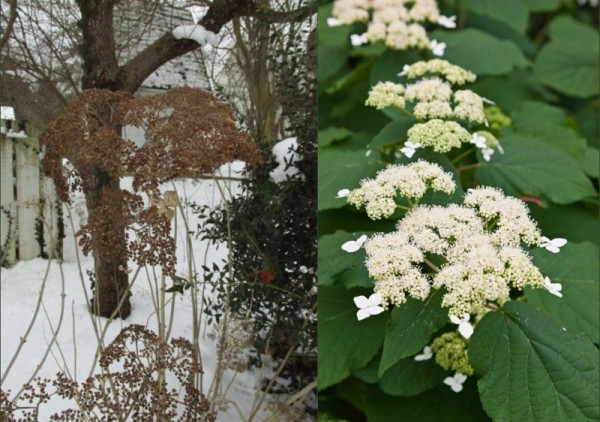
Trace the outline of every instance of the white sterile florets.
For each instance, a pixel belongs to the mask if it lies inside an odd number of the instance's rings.
[[[361,187],[352,191],[347,197],[348,203],[357,207],[365,206],[368,216],[375,220],[391,216],[396,208],[395,196],[399,194],[404,197],[415,200],[422,198],[428,188],[450,194],[455,190],[455,184],[451,174],[444,172],[439,165],[420,160],[407,166],[401,165],[392,165],[379,172],[374,180],[368,179],[361,182]]]
[[[436,100],[443,101],[450,101],[452,94],[452,89],[450,84],[436,77],[427,79],[423,79],[415,83],[406,86],[404,96],[407,101],[423,101],[428,102]]]
[[[475,93],[469,90],[459,90],[454,93],[454,98],[455,106],[453,112],[454,117],[471,122],[478,123],[482,123],[486,122],[483,106],[483,101],[481,97]]]
[[[456,122],[439,120],[440,119],[433,119],[423,123],[413,125],[408,131],[408,141],[419,144],[423,147],[432,147],[434,151],[444,153],[448,152],[453,148],[459,148],[463,143],[467,143],[471,141],[471,134]]]
[[[393,106],[399,108],[405,108],[405,100],[403,96],[405,89],[403,85],[391,82],[380,82],[371,88],[368,98],[365,104],[369,106],[373,106],[379,110],[389,106]]]
[[[350,24],[354,22],[365,22],[369,20],[369,0],[336,0],[334,3],[332,12],[334,17],[347,24]]]
[[[442,76],[449,82],[454,85],[462,85],[466,83],[473,83],[476,79],[476,75],[473,73],[449,62],[442,59],[433,59],[426,61],[419,61],[407,67],[406,72],[406,76],[410,79],[414,79],[422,76],[426,74],[433,74]]]

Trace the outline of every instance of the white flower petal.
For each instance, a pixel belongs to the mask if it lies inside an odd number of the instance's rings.
[[[406,76],[408,72],[410,69],[410,65],[404,65],[402,71],[403,72],[398,73],[398,76]]]
[[[353,253],[358,251],[361,247],[361,245],[356,242],[351,240],[344,243],[341,247],[343,250],[349,253]]]
[[[356,241],[357,244],[361,247],[366,242],[367,238],[367,236],[365,235],[361,235]]]
[[[466,322],[462,322],[459,326],[458,330],[459,330],[460,333],[464,338],[469,339],[473,333],[474,330],[472,325],[470,323]]]
[[[366,296],[362,295],[360,296],[354,297],[353,299],[356,306],[361,309],[365,308],[369,306],[369,301]]]
[[[368,43],[367,33],[364,33],[359,35],[355,34],[351,34],[351,44],[354,46],[359,46]]]
[[[422,354],[415,355],[414,360],[417,361],[425,361],[431,359],[433,356],[432,350],[430,346],[424,346]]]
[[[373,293],[368,299],[368,306],[376,306],[381,304],[382,302],[382,298],[381,293],[377,292],[378,293]]]
[[[343,198],[347,196],[350,192],[350,190],[348,189],[343,189],[339,191],[338,190],[336,198]]]
[[[460,373],[456,373],[454,376],[455,381],[461,384],[462,384],[466,381],[467,377],[466,375]]]
[[[458,325],[462,322],[458,317],[454,315],[450,315],[450,321],[455,324]]]
[[[336,18],[331,17],[327,19],[327,25],[330,27],[335,27],[344,25],[344,22]]]
[[[379,306],[372,306],[366,309],[369,311],[370,315],[377,315],[385,311],[385,310],[383,307]]]
[[[357,318],[359,321],[363,320],[367,318],[371,315],[368,309],[361,309],[357,311]]]

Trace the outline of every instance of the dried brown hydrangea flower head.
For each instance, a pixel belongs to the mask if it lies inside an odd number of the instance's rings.
[[[212,172],[220,166],[234,160],[242,160],[249,164],[259,164],[262,160],[259,149],[247,133],[239,129],[229,108],[208,92],[190,88],[180,88],[150,97],[137,98],[128,93],[94,89],[85,91],[68,106],[64,114],[47,127],[39,140],[44,150],[43,171],[55,181],[60,199],[68,203],[70,190],[82,189],[85,195],[89,214],[88,223],[81,228],[80,241],[86,253],[94,250],[94,258],[116,263],[118,256],[133,258],[140,264],[162,265],[169,274],[174,270],[175,246],[170,234],[171,213],[160,207],[168,198],[160,199],[158,185],[178,177],[187,177]],[[121,136],[121,127],[131,125],[145,130],[146,143],[140,147]],[[134,193],[121,190],[118,181],[126,174],[132,174]],[[63,165],[64,157],[70,161],[76,171],[66,175]],[[144,209],[142,193],[146,193],[151,200],[149,206]],[[134,237],[125,243],[126,229],[133,229]]]

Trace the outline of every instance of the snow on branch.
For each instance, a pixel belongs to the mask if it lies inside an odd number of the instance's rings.
[[[196,24],[194,25],[181,25],[177,27],[172,31],[173,35],[176,39],[190,39],[196,41],[199,45],[203,46],[209,43],[211,46],[215,46],[218,44],[218,40],[217,36],[214,32],[207,30],[201,25]]]

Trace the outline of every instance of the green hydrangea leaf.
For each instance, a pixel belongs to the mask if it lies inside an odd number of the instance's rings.
[[[353,132],[345,128],[341,127],[328,127],[322,130],[319,130],[318,135],[318,143],[319,147],[327,146],[339,141],[341,141],[347,138],[353,134]]]
[[[370,148],[379,148],[386,145],[399,143],[406,140],[407,132],[416,122],[415,120],[408,116],[403,115],[382,128],[380,132],[374,137],[370,144]]]
[[[578,243],[588,241],[596,244],[600,241],[598,234],[600,231],[600,224],[598,218],[598,207],[589,207],[580,203],[566,205],[560,205],[550,204],[546,209],[533,204],[530,205],[530,213],[546,237],[553,238],[559,237],[566,238],[571,242]]]
[[[443,292],[436,289],[424,302],[409,297],[407,302],[393,309],[391,313],[391,318],[386,328],[386,332],[379,372],[380,377],[398,362],[404,358],[417,354],[429,343],[431,336],[448,322],[447,310],[441,307]]]
[[[351,234],[343,231],[336,231],[334,234],[321,236],[318,243],[318,280],[320,286],[333,284],[340,275],[346,274],[345,280],[349,283],[345,287],[372,287],[373,283],[369,278],[368,273],[364,265],[365,255],[364,248],[352,253],[345,252],[341,247],[345,242],[358,239],[363,233],[355,233]]]
[[[542,289],[535,289],[527,288],[525,291],[529,302],[552,316],[570,332],[575,333],[585,333],[595,343],[599,343],[600,321],[600,289],[599,281],[600,273],[598,265],[599,247],[590,243],[576,244],[569,242],[559,253],[555,254],[544,249],[536,249],[533,253],[533,261],[540,269],[543,275],[548,276],[553,283],[562,283],[562,299]]]
[[[519,110],[512,114],[512,120],[516,131],[520,133],[534,135],[540,140],[564,151],[579,161],[583,160],[586,148],[586,142],[584,138],[580,138],[572,128],[563,125],[567,117],[566,113],[560,108],[540,102],[525,102]]]
[[[512,301],[506,303],[501,311],[488,313],[477,325],[469,345],[469,359],[475,371],[482,376],[478,384],[481,401],[486,412],[494,420],[527,422],[542,421],[573,421],[596,420],[600,417],[598,380],[599,358],[597,349],[586,337],[565,332],[547,316],[526,303]]]
[[[466,3],[470,9],[477,13],[488,16],[499,21],[503,22],[512,27],[519,32],[524,32],[527,26],[528,12],[527,2],[520,0],[504,0],[500,2],[496,0],[470,0]]]
[[[415,361],[413,357],[409,357],[399,361],[384,373],[379,382],[381,389],[386,393],[393,396],[414,396],[442,384],[443,380],[448,374],[439,366],[435,362],[433,357],[426,361]]]
[[[347,377],[354,371],[363,367],[368,364],[380,349],[384,337],[386,324],[389,317],[389,311],[358,322],[356,315],[357,309],[353,301],[354,296],[371,294],[366,290],[348,290],[342,287],[334,286],[324,286],[319,288],[318,301],[319,312],[318,325],[318,342],[319,346],[318,363],[318,386],[319,390],[326,388],[339,382]]]
[[[540,197],[559,204],[568,204],[582,199],[596,196],[596,192],[591,183],[581,168],[580,163],[566,153],[535,138],[518,135],[503,137],[500,141],[505,153],[496,152],[489,162],[485,162],[478,151],[480,165],[475,172],[481,185],[500,187],[507,195],[518,196],[526,194]]]
[[[396,397],[388,395],[373,387],[367,401],[366,412],[368,422],[414,421],[449,422],[485,422],[490,420],[485,414],[480,404],[474,379],[470,378],[465,382],[463,390],[459,393],[454,393],[446,384],[413,397]]]
[[[555,10],[561,6],[564,1],[562,0],[524,0],[524,1],[532,12],[549,12]]]
[[[584,170],[588,176],[599,178],[600,176],[600,154],[598,149],[591,147],[587,147],[584,154],[584,159],[583,166]]]
[[[581,98],[587,98],[597,95],[600,91],[600,50],[598,33],[584,24],[571,18],[561,18],[554,21],[550,26],[551,41],[541,49],[535,61],[533,74],[538,80],[561,93]]]
[[[444,59],[473,72],[478,75],[497,75],[509,73],[514,69],[528,66],[529,62],[518,47],[512,42],[508,40],[501,40],[482,31],[471,28],[456,32],[437,30],[431,32],[429,37],[447,43]],[[497,2],[500,6],[504,3]]]
[[[334,148],[324,148],[319,151],[318,169],[319,175],[319,210],[343,207],[346,203],[345,198],[336,198],[338,192],[343,189],[354,189],[360,187],[360,181],[368,177],[374,177],[379,170],[385,167],[381,161],[379,152],[373,151],[369,156],[365,156],[366,150],[350,151],[340,151]]]

